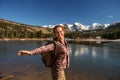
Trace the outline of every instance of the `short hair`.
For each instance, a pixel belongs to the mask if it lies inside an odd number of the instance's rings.
[[[54,29],[53,27],[53,32],[55,35],[55,30],[59,27],[61,27],[64,32],[65,30],[64,25],[55,25]]]

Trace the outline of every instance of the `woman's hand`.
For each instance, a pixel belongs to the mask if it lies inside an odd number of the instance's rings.
[[[30,55],[30,51],[26,50],[21,50],[19,51],[18,52],[19,57],[20,56],[25,55],[25,54]]]

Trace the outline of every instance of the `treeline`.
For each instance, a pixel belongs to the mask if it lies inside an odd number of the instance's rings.
[[[120,30],[112,30],[114,31],[110,30],[102,30],[98,31],[87,31],[81,32],[77,31],[76,33],[76,31],[72,32],[68,32],[66,33],[66,37],[72,39],[87,39],[91,38],[94,39],[98,38],[98,37],[102,39],[102,38],[107,39],[120,39]]]

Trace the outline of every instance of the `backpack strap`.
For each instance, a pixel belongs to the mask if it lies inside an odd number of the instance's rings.
[[[59,48],[58,43],[57,41],[53,41],[54,47],[54,55],[56,55],[56,52],[58,49]]]

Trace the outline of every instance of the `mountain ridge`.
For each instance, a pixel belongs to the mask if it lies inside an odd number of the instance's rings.
[[[120,22],[116,22],[116,23],[100,24],[100,23],[92,23],[92,25],[84,25],[85,24],[79,23],[79,22],[76,22],[72,24],[61,24],[61,25],[64,25],[66,27],[67,31],[86,31],[86,30],[98,30],[98,29],[103,29],[104,30],[104,29],[109,29],[110,26],[112,28],[111,26],[115,27],[114,26],[117,26]],[[44,26],[44,27],[53,28],[55,25],[48,25],[48,26]],[[117,24],[117,25],[116,24]],[[114,25],[114,26],[113,26]]]
[[[64,25],[66,30],[66,35],[65,35],[66,37],[71,39],[74,38],[72,39],[81,38],[96,38],[97,36],[101,36],[102,38],[111,39],[119,39],[120,37],[120,22],[103,25],[102,25],[98,23],[93,23],[92,26],[84,25],[80,23],[77,22],[73,24],[58,24],[60,25]],[[51,25],[46,27],[42,26],[34,26],[26,24],[18,23],[19,22],[14,22],[6,20],[0,19],[0,38],[48,38],[52,37],[51,32],[52,34],[52,28],[56,25]]]
[[[0,19],[0,27],[2,27],[1,23],[2,24],[7,24],[5,25],[10,27],[17,26],[21,27],[19,26],[28,28],[28,30],[35,31],[40,31],[40,30],[45,34],[49,34],[50,32],[45,28],[41,26],[35,26],[27,24],[25,24],[21,23],[8,20],[2,19]]]
[[[116,27],[114,26],[119,26],[120,22],[105,24],[95,23],[95,22],[91,24],[93,25],[85,25],[81,23],[77,22],[76,22],[72,24],[63,23],[65,24],[61,24],[59,25],[64,25],[67,31],[82,31],[91,30],[104,29],[102,30],[106,29],[110,29],[115,28],[113,29],[117,28],[117,29],[120,27]],[[50,25],[46,26],[48,25],[44,26],[38,26],[26,24],[21,23],[8,20],[2,19],[0,19],[0,22],[2,22],[10,24],[14,26],[16,25],[20,26],[24,26],[32,29],[36,31],[42,30],[41,31],[46,34],[47,32],[47,34],[52,32],[51,31],[50,29],[54,27],[56,25]]]

